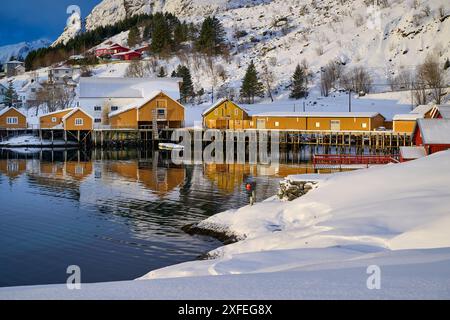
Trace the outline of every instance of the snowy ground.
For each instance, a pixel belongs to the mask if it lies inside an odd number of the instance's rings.
[[[450,196],[450,150],[408,163],[389,165],[352,172],[338,173],[324,179],[315,176],[320,185],[304,196],[289,203],[272,198],[253,206],[224,212],[203,221],[201,225],[229,231],[241,237],[243,241],[216,249],[210,253],[216,259],[189,262],[153,271],[138,281],[85,285],[81,291],[68,291],[65,286],[44,286],[0,289],[0,299],[44,298],[85,299],[274,299],[365,299],[369,298],[398,299],[450,298]],[[366,283],[368,278],[367,267],[377,265],[381,271],[381,290],[368,290]]]
[[[53,142],[50,140],[44,140],[46,139],[41,140],[39,137],[31,135],[22,135],[18,136],[12,137],[9,140],[0,141],[0,147],[19,147],[34,146],[32,147],[41,146],[63,146],[68,144],[71,145],[77,144],[73,142],[66,142],[62,140],[54,140]]]

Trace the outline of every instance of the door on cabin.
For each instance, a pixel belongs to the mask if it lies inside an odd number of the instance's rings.
[[[330,130],[333,131],[340,131],[340,120],[331,120],[330,126]]]
[[[257,119],[257,129],[264,129],[266,128],[265,119]]]

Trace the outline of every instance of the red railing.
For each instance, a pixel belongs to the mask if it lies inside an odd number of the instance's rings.
[[[372,165],[379,165],[398,162],[393,156],[389,155],[333,155],[324,154],[320,155],[313,155],[313,165],[315,169],[318,166],[340,166],[363,165],[367,166]]]

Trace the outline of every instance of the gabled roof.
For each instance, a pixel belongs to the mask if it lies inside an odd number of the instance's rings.
[[[422,114],[416,114],[410,113],[408,114],[398,114],[393,117],[394,122],[395,121],[402,120],[416,120],[424,117],[424,115]]]
[[[427,153],[424,147],[420,146],[403,146],[405,147],[400,147],[400,154],[403,159],[407,159],[409,160],[416,159],[427,156]]]
[[[441,115],[443,119],[450,119],[450,105],[441,105],[437,107],[438,110],[440,115]]]
[[[168,98],[172,100],[180,106],[184,108],[185,108],[182,104],[172,98],[164,92],[160,90],[156,91],[148,97],[140,100],[135,103],[133,103],[116,111],[112,112],[109,113],[108,116],[111,117],[125,112],[130,110],[135,109],[137,110],[141,108],[150,101],[151,101],[156,98],[161,94],[165,94]]]
[[[420,114],[424,115],[433,109],[435,107],[432,105],[419,105],[413,109],[410,113],[415,114]]]
[[[423,144],[427,145],[430,144],[450,144],[450,119],[419,119],[417,123],[418,123],[418,127],[420,131]]]
[[[179,84],[181,80],[180,78],[121,78],[81,77],[79,87],[80,99],[87,98],[100,98],[104,99],[115,98],[128,98],[139,99],[146,98],[156,91],[162,91],[175,100],[180,100],[180,89]]]
[[[77,108],[73,108],[72,111],[65,115],[62,119],[63,123],[64,122],[70,117],[77,112],[80,111],[84,114],[91,118],[93,120],[94,120],[92,116],[83,110],[82,108],[76,107]]]
[[[15,110],[16,111],[23,116],[25,117],[27,116],[20,111],[14,107],[7,107],[1,110],[0,111],[0,116],[4,115],[7,112],[11,110]]]
[[[39,115],[39,119],[43,117],[49,116],[60,113],[65,112],[70,112],[75,108],[69,108],[67,109],[59,110],[52,112],[44,114],[43,113],[40,117]]]
[[[113,54],[113,56],[121,56],[133,53],[140,55],[142,55],[141,53],[134,50],[130,50],[126,52],[122,52]]]
[[[240,109],[247,113],[248,111],[240,106],[236,103],[235,103],[227,98],[223,98],[219,100],[211,106],[203,111],[202,116],[205,116],[215,109],[215,108],[219,106],[223,103],[227,101],[228,101],[232,103]]]
[[[329,117],[344,118],[342,117],[349,118],[371,118],[375,117],[379,115],[383,117],[380,113],[374,112],[267,112],[265,113],[255,114],[254,117],[325,117],[325,118]]]

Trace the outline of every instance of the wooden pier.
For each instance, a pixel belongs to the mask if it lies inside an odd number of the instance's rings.
[[[396,133],[392,131],[340,131],[336,132],[330,131],[278,131],[279,135],[279,145],[281,150],[291,149],[295,150],[301,146],[314,146],[343,148],[354,147],[357,149],[366,149],[392,153],[400,147],[413,145],[411,134],[403,133]],[[137,128],[126,129],[97,128],[91,131],[67,131],[60,129],[47,129],[9,130],[2,136],[5,138],[12,135],[17,135],[31,132],[43,139],[54,141],[55,139],[76,142],[80,145],[87,147],[137,146],[144,145],[151,145],[156,146],[161,142],[170,142],[172,134],[175,129],[159,129],[157,133],[151,128]],[[249,129],[232,131],[228,130],[220,130],[225,143],[227,134],[236,132],[245,133],[244,139],[248,142],[248,136],[256,134],[256,138],[259,138],[261,132],[270,132],[270,130]],[[204,129],[186,129],[190,133],[192,142],[199,137],[203,137]],[[193,135],[195,131],[201,131],[201,135],[197,134]],[[202,141],[203,146],[209,142]],[[267,137],[270,144],[270,133]]]

